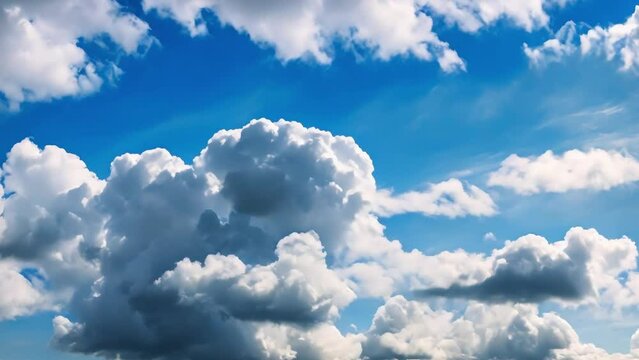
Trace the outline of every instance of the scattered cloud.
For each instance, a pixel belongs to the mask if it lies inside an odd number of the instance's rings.
[[[373,57],[384,60],[397,56],[410,56],[427,61],[436,60],[444,72],[465,70],[465,63],[449,45],[440,39],[433,28],[433,17],[439,17],[467,32],[475,32],[500,20],[506,20],[511,24],[529,31],[545,26],[548,22],[546,8],[566,5],[566,0],[532,0],[516,2],[488,0],[477,1],[459,0],[452,1],[430,0],[373,1],[361,0],[347,2],[331,0],[314,1],[310,0],[296,2],[295,6],[283,1],[252,2],[246,1],[207,0],[203,1],[145,0],[143,4],[146,12],[156,11],[160,16],[171,18],[186,28],[191,36],[205,35],[208,31],[208,25],[204,15],[209,12],[215,15],[222,25],[230,26],[240,32],[245,33],[256,43],[274,48],[277,57],[283,61],[307,58],[323,64],[331,63],[336,41],[348,47],[369,51]]]
[[[491,173],[488,182],[489,186],[497,186],[509,188],[520,194],[525,195],[547,192],[559,193],[574,190],[588,189],[597,190],[607,190],[611,188],[639,180],[639,162],[631,155],[603,149],[594,149],[583,151],[574,149],[557,156],[550,150],[539,156],[523,157],[513,154],[505,159],[498,170]]]

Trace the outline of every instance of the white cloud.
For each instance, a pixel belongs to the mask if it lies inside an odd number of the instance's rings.
[[[66,0],[41,1],[31,0],[23,1],[9,0],[0,4],[0,94],[4,95],[9,108],[16,110],[22,102],[44,101],[67,96],[73,96],[89,94],[98,90],[106,80],[120,72],[114,62],[91,57],[81,46],[81,41],[92,42],[104,47],[109,45],[102,39],[107,38],[114,43],[119,51],[129,55],[150,44],[149,27],[146,23],[133,15],[125,12],[115,0],[70,1]]]
[[[554,38],[537,47],[530,47],[525,43],[524,51],[533,64],[537,65],[549,62],[559,61],[566,56],[574,53],[578,50],[583,55],[593,54],[605,56],[607,61],[621,61],[621,71],[637,71],[639,67],[639,6],[636,6],[633,13],[625,22],[604,27],[598,25],[592,28],[576,37],[576,24],[571,21],[567,22],[557,33]]]
[[[427,215],[442,215],[450,217],[454,217],[470,215],[475,216],[490,216],[496,213],[496,206],[489,194],[474,185],[470,185],[467,191],[462,182],[455,178],[435,184],[431,184],[428,190],[420,192],[414,191],[393,195],[389,190],[381,190],[373,201],[373,211],[381,216],[388,216],[410,212],[417,212]]]
[[[557,62],[561,60],[566,56],[572,54],[576,49],[574,42],[577,35],[577,31],[576,24],[571,21],[567,21],[557,32],[554,38],[548,40],[538,47],[531,47],[525,43],[524,46],[524,53],[529,59],[532,65],[539,67],[551,62]]]
[[[520,194],[527,195],[545,192],[552,192],[556,193],[582,189],[605,190],[639,180],[639,161],[630,155],[601,149],[592,149],[584,152],[574,149],[557,156],[550,150],[539,156],[523,157],[516,155],[511,155],[502,162],[498,170],[490,174],[488,182],[489,186],[499,186],[509,188]]]
[[[492,242],[497,241],[497,239],[496,235],[492,232],[486,232],[483,237],[484,241],[488,241]]]
[[[202,15],[204,11],[212,11],[222,24],[231,26],[241,32],[247,33],[255,43],[271,45],[279,59],[286,61],[308,57],[324,65],[332,60],[331,47],[334,40],[338,38],[351,46],[365,48],[379,59],[386,60],[394,56],[410,55],[423,60],[437,60],[445,71],[452,71],[464,68],[464,63],[455,52],[449,49],[448,44],[440,40],[434,32],[432,19],[421,11],[420,4],[414,0],[389,1],[358,1],[310,0],[291,2],[281,0],[261,2],[215,0],[195,1],[145,0],[143,4],[146,11],[156,10],[160,15],[172,18],[187,28],[192,36],[205,34],[208,28]]]
[[[372,359],[407,358],[425,358],[441,360],[450,359],[547,359],[591,359],[606,360],[635,358],[630,354],[610,354],[590,344],[580,343],[578,336],[569,324],[555,313],[540,314],[535,305],[486,305],[472,302],[460,317],[450,312],[440,310],[436,311],[423,303],[407,300],[400,295],[391,298],[377,310],[370,328],[365,334],[366,338],[363,344],[363,356]]]
[[[545,9],[552,7],[564,7],[568,1],[564,0],[530,0],[520,1],[498,0],[423,0],[423,2],[428,9],[436,14],[443,16],[450,23],[455,24],[465,31],[471,32],[475,32],[500,20],[506,20],[517,26],[529,31],[548,25],[549,17]]]
[[[187,28],[192,36],[205,34],[208,28],[202,15],[204,11],[212,11],[222,24],[231,26],[241,32],[247,33],[254,42],[273,47],[278,58],[285,61],[303,58],[310,58],[320,63],[330,63],[333,41],[341,40],[345,45],[369,50],[374,57],[385,60],[395,56],[412,56],[426,61],[437,60],[443,70],[448,72],[466,68],[464,63],[458,55],[433,32],[433,20],[422,11],[422,5],[419,1],[405,0],[391,2],[358,0],[345,2],[333,0],[308,0],[292,2],[278,0],[261,2],[216,0],[196,1],[145,0],[143,4],[146,11],[156,10],[160,15],[172,18]]]
[[[448,23],[457,25],[463,31],[474,32],[503,20],[514,26],[530,31],[548,25],[547,8],[566,6],[567,0],[528,0],[524,1],[492,0],[406,0],[394,1],[372,0],[341,1],[337,0],[305,0],[292,3],[280,0],[261,1],[197,0],[182,1],[174,0],[145,0],[143,4],[145,11],[155,11],[162,16],[171,18],[185,27],[192,36],[204,35],[208,31],[204,13],[209,12],[215,15],[223,25],[228,25],[249,36],[255,42],[273,47],[278,58],[285,61],[303,58],[310,58],[320,63],[328,63],[332,60],[333,44],[337,41],[346,47],[363,48],[372,53],[374,57],[385,60],[395,56],[410,55],[425,61],[436,60],[444,71],[449,72],[466,69],[464,62],[448,44],[440,40],[433,28],[433,17],[442,17]]]

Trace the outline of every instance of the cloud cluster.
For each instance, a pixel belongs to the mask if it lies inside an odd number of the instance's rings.
[[[525,43],[524,50],[533,65],[540,65],[561,60],[565,57],[579,51],[581,55],[602,55],[609,61],[621,61],[621,71],[636,71],[639,67],[639,6],[637,6],[631,16],[627,18],[625,22],[604,27],[598,25],[577,36],[577,28],[575,23],[571,21],[567,22],[555,35],[553,39],[548,40],[538,47],[531,47]]]
[[[401,242],[387,239],[378,217],[413,211],[428,215],[458,216],[494,214],[494,203],[484,191],[455,179],[432,185],[428,190],[396,194],[376,186],[371,158],[351,139],[291,122],[259,119],[239,129],[218,131],[190,164],[162,149],[122,155],[113,160],[109,177],[100,180],[78,157],[52,145],[40,148],[27,139],[13,146],[2,169],[0,232],[0,287],[13,289],[0,295],[0,318],[8,319],[42,310],[66,310],[53,320],[53,345],[61,350],[122,359],[207,359],[211,354],[228,359],[334,359],[431,357],[436,359],[477,358],[496,359],[552,357],[560,353],[608,354],[588,344],[581,344],[568,324],[555,314],[539,314],[534,306],[520,303],[550,300],[562,305],[596,304],[621,308],[639,304],[639,276],[636,271],[637,248],[629,238],[608,240],[593,230],[571,229],[562,241],[551,243],[538,236],[527,235],[488,255],[460,250],[429,255],[402,247]],[[358,297],[385,297],[388,302],[378,310],[368,331],[347,334],[334,325],[341,311]],[[423,294],[472,299],[462,317],[393,295],[426,288]]]
[[[90,43],[128,55],[134,54],[150,44],[149,26],[139,18],[127,12],[114,0],[99,0],[77,1],[61,0],[45,1],[29,0],[25,1],[7,0],[0,5],[0,92],[9,108],[16,110],[23,101],[44,101],[62,97],[88,94],[97,91],[105,81],[117,76],[120,72],[114,60],[108,61],[90,57],[82,44]]]
[[[556,156],[552,151],[547,151],[541,155],[530,157],[521,157],[517,155],[512,155],[505,159],[498,170],[490,174],[488,184],[492,186],[499,186],[509,188],[520,194],[527,195],[545,192],[552,192],[557,193],[581,189],[604,190],[639,180],[639,161],[630,155],[599,149],[592,149],[584,152],[575,149]]]
[[[331,63],[336,44],[360,55],[386,60],[395,57],[412,57],[426,61],[436,61],[444,72],[465,71],[466,64],[447,42],[440,39],[433,27],[438,17],[466,32],[476,32],[501,20],[529,31],[548,25],[548,8],[564,6],[568,0],[531,0],[516,2],[501,0],[402,0],[398,1],[362,0],[344,2],[336,0],[307,0],[292,2],[278,0],[260,1],[200,0],[144,0],[142,4],[144,11],[173,19],[185,27],[192,36],[207,34],[207,21],[212,13],[221,24],[248,35],[253,42],[273,48],[277,57],[283,61],[310,59],[322,64]],[[47,101],[69,96],[80,96],[96,92],[105,83],[115,80],[123,71],[117,67],[118,57],[143,53],[155,40],[150,34],[149,25],[115,0],[91,0],[79,2],[70,0],[28,1],[9,0],[0,5],[0,97],[3,105],[16,111],[23,102]],[[621,51],[625,68],[633,67],[631,40],[633,28],[631,23],[623,25],[626,36],[618,40],[619,29],[596,28],[584,36],[584,49],[605,46],[608,56],[612,57],[622,41],[625,45]]]

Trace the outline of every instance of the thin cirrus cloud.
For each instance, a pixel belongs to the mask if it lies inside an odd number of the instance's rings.
[[[0,232],[0,285],[18,289],[0,305],[0,317],[9,319],[44,310],[65,311],[53,319],[52,345],[64,351],[130,359],[203,359],[213,353],[222,358],[307,359],[463,358],[496,359],[529,358],[570,358],[582,353],[602,359],[631,356],[627,354],[609,354],[591,344],[581,344],[569,324],[556,314],[539,312],[536,305],[520,303],[548,300],[562,305],[583,303],[621,308],[639,304],[635,243],[626,238],[608,240],[593,230],[571,229],[563,240],[553,244],[531,234],[508,244],[489,255],[458,250],[431,255],[403,248],[400,241],[387,239],[374,207],[381,191],[388,202],[391,192],[376,188],[372,160],[350,137],[338,136],[293,122],[259,119],[239,129],[218,131],[190,165],[162,148],[122,155],[113,160],[109,177],[100,180],[80,158],[54,145],[40,148],[27,139],[13,146],[2,169]],[[400,294],[413,289],[449,288],[504,281],[506,272],[526,281],[539,277],[526,296],[514,296],[499,289],[491,296],[466,296],[484,303],[469,302],[462,316],[404,299]],[[346,333],[334,324],[344,308],[359,298],[385,298],[366,331]],[[468,202],[469,194],[458,199],[447,191],[430,191],[417,197],[448,210],[429,212],[397,205],[392,214],[411,211],[453,217],[451,201]],[[443,182],[458,192],[467,191],[460,182]],[[628,273],[628,281],[621,281],[619,273]],[[574,292],[556,292],[559,285]],[[469,209],[455,215],[473,215]],[[435,195],[444,197],[445,201],[432,200]]]
[[[539,156],[521,157],[515,154],[511,155],[502,162],[500,168],[489,175],[488,185],[509,188],[522,195],[528,195],[547,192],[558,193],[574,190],[590,189],[595,190],[607,190],[625,184],[634,182],[639,180],[639,162],[631,155],[609,150],[595,149],[584,151],[574,149],[555,155],[552,151],[548,151]]]
[[[64,0],[42,1],[33,0],[23,1],[8,0],[0,4],[0,94],[4,95],[5,105],[16,111],[22,102],[46,101],[68,96],[79,96],[97,92],[104,83],[117,77],[121,71],[117,66],[115,59],[106,59],[94,58],[78,44],[82,41],[105,44],[100,38],[108,38],[114,45],[109,47],[115,52],[131,55],[142,51],[152,43],[148,23],[125,11],[119,3],[113,0],[102,0],[74,1]]]
[[[597,55],[604,56],[607,61],[616,61],[621,63],[620,69],[624,71],[632,71],[636,72],[639,68],[639,47],[638,43],[639,35],[639,6],[636,6],[634,12],[623,23],[613,24],[606,27],[597,25],[580,34],[578,32],[578,26],[573,21],[569,21],[562,26],[553,37],[537,47],[524,44],[524,51],[531,63],[536,66],[542,66],[549,63],[561,61],[566,57],[578,52],[583,56],[588,55]]]

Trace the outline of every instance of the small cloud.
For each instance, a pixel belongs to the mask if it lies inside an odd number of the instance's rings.
[[[497,241],[497,239],[496,235],[492,232],[486,232],[483,237],[484,241],[488,241],[492,242]]]

